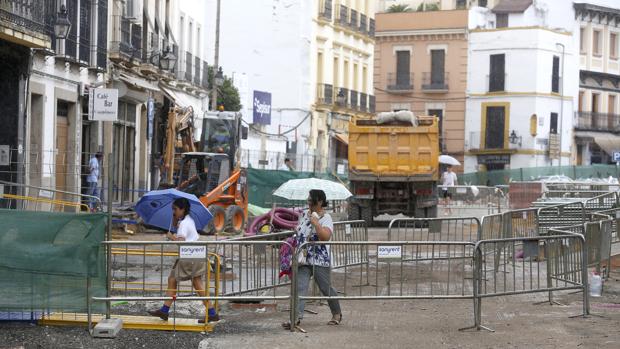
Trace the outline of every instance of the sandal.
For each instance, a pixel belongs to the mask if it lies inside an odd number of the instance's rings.
[[[284,322],[280,325],[286,330],[291,330],[291,323],[289,322]],[[301,320],[298,320],[295,325],[295,327],[299,326]]]
[[[338,319],[336,319],[336,315],[333,315],[332,319],[328,322],[328,325],[339,325],[341,323],[342,319],[342,314],[338,314]]]

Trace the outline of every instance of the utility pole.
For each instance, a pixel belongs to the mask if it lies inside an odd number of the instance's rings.
[[[215,82],[215,74],[217,74],[219,66],[219,49],[220,27],[220,10],[221,0],[217,0],[216,11],[216,17],[215,38],[214,59],[214,63],[213,70],[214,78],[212,86],[211,97],[211,111],[217,111],[218,86]]]

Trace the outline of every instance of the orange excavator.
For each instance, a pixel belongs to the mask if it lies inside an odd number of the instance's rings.
[[[174,183],[179,190],[196,195],[209,210],[214,217],[205,230],[207,234],[216,234],[226,231],[237,234],[242,232],[247,221],[248,195],[247,175],[245,170],[240,167],[239,144],[241,139],[247,139],[247,128],[241,126],[241,114],[232,112],[207,112],[202,119],[202,132],[199,142],[193,142],[193,120],[190,132],[184,128],[184,124],[178,123],[173,127],[177,127],[177,133],[170,131],[169,136],[181,141],[180,147],[176,144],[175,149],[183,149],[179,159],[175,162],[173,153],[168,154],[168,144],[166,144],[165,166],[170,167],[170,171],[166,173],[169,183]],[[168,119],[184,121],[184,118],[172,118]],[[179,163],[178,170],[175,171],[175,163]]]

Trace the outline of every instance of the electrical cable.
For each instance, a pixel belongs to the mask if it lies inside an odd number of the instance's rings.
[[[290,129],[286,131],[279,133],[270,133],[261,131],[257,129],[251,124],[242,119],[242,122],[246,124],[252,130],[257,133],[269,136],[277,136],[275,137],[283,136],[294,131],[298,128],[311,116],[311,112],[308,112],[307,114],[297,125]]]

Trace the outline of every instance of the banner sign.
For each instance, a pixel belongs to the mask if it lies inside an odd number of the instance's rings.
[[[256,124],[266,125],[270,125],[271,119],[271,93],[267,92],[257,91],[255,89],[253,96],[253,123]]]

